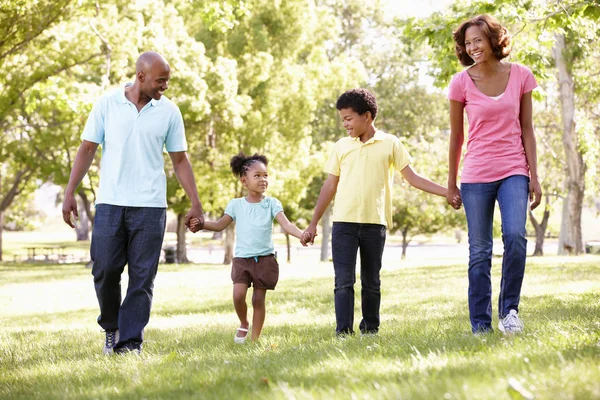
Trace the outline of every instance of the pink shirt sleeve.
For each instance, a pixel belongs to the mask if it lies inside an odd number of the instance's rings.
[[[465,71],[455,74],[450,83],[448,93],[448,99],[464,103],[466,102],[466,97],[465,93],[464,82],[462,78]]]
[[[518,64],[521,76],[521,80],[522,84],[521,89],[521,96],[526,93],[530,92],[538,86],[535,78],[532,72],[528,67]]]

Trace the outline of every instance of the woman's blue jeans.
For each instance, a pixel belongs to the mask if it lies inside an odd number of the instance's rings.
[[[492,330],[492,303],[491,266],[493,242],[493,219],[495,202],[498,201],[501,215],[504,250],[502,265],[502,274],[498,306],[499,317],[503,318],[512,309],[518,310],[526,260],[526,231],[525,227],[529,203],[529,178],[521,175],[514,175],[498,181],[489,183],[462,183],[460,191],[467,219],[469,246],[469,285],[468,294],[470,318],[473,332]]]
[[[360,250],[361,264],[361,301],[363,318],[359,325],[360,331],[364,333],[377,333],[379,328],[380,320],[379,312],[381,295],[380,290],[380,272],[382,265],[382,257],[386,236],[386,227],[378,224],[370,224],[339,222],[334,222],[332,230],[332,252],[335,277],[335,284],[334,297],[336,317],[336,334],[353,334],[354,312],[354,285],[356,281],[356,265],[358,249]]]
[[[96,208],[95,218],[90,251],[93,262],[92,272],[97,296],[100,308],[99,325],[106,330],[119,329],[120,340],[114,348],[140,349],[143,341],[143,331],[149,320],[153,294],[154,279],[156,275],[160,256],[166,223],[166,208],[128,207],[105,204],[99,204]],[[125,299],[121,303],[121,276],[127,263],[129,280]]]

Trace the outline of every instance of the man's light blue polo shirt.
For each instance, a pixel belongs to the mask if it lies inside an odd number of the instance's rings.
[[[102,149],[99,191],[96,204],[106,204],[137,207],[166,207],[166,176],[164,170],[163,148],[168,152],[187,151],[184,126],[180,110],[173,102],[164,96],[159,100],[152,99],[138,114],[136,106],[125,97],[123,86],[101,97],[92,109],[80,139],[100,144]]]
[[[260,203],[250,203],[244,198],[239,198],[233,199],[226,205],[225,214],[229,215],[236,223],[236,238],[235,257],[246,258],[274,254],[274,246],[272,238],[273,220],[277,214],[283,211],[281,202],[275,198],[271,197],[264,197]]]

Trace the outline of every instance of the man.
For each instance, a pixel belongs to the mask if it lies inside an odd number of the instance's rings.
[[[168,150],[177,178],[193,204],[185,219],[187,227],[192,217],[198,218],[201,224],[194,227],[194,231],[201,229],[204,222],[203,212],[187,151],[183,120],[179,108],[162,94],[167,90],[170,77],[170,66],[162,56],[155,52],[145,52],[136,61],[136,78],[134,84],[130,83],[101,97],[92,109],[81,137],[83,141],[77,153],[66,190],[62,211],[64,221],[73,228],[71,213],[78,219],[75,190],[89,169],[98,146],[102,144],[101,175],[90,253],[94,263],[92,272],[100,308],[99,324],[106,333],[103,354],[134,352],[140,354],[143,340],[143,331],[149,320],[153,291],[166,223],[166,177],[164,172],[163,147]],[[121,302],[121,276],[126,263],[128,267],[129,282],[125,299]]]
[[[378,333],[380,322],[380,273],[386,236],[386,227],[392,227],[392,189],[394,170],[400,171],[403,176],[413,187],[440,196],[447,196],[445,188],[416,173],[410,165],[411,157],[397,137],[377,130],[374,123],[378,110],[376,99],[372,93],[364,89],[353,89],[342,94],[337,101],[336,107],[349,136],[341,139],[336,143],[325,169],[329,175],[322,187],[312,219],[301,240],[303,244],[314,241],[318,223],[334,196],[336,200],[333,212],[332,250],[335,278],[334,298],[336,317],[336,332],[338,336],[352,335],[354,331],[354,284],[356,280],[356,261],[359,248],[361,259],[361,286],[362,320],[359,325],[361,334],[372,335]],[[459,208],[460,199],[456,198],[452,205]]]

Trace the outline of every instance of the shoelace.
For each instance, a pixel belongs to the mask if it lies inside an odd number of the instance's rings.
[[[106,335],[106,347],[111,348],[115,346],[116,338],[116,331],[105,331]]]
[[[505,317],[503,322],[504,326],[510,329],[517,328],[521,329],[523,326],[522,322],[518,319],[517,315],[513,314],[510,314]]]

